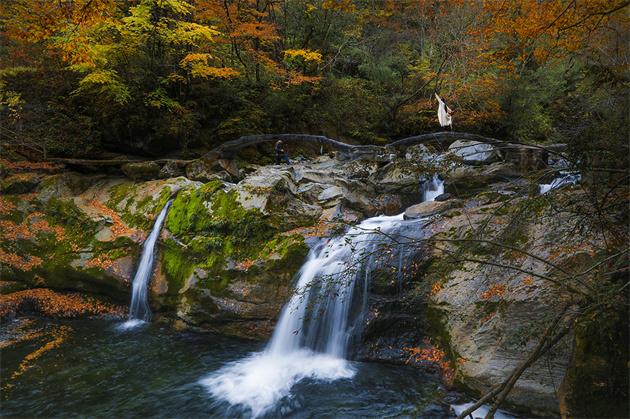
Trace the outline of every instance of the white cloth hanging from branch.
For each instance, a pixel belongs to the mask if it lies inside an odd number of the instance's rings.
[[[439,103],[437,115],[438,115],[438,120],[442,128],[443,127],[450,126],[452,129],[452,114],[451,116],[452,111],[438,95],[436,92],[435,96]]]

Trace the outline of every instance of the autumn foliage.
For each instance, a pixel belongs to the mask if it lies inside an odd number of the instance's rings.
[[[60,293],[44,288],[37,288],[4,295],[0,295],[0,318],[24,312],[30,312],[52,317],[58,317],[71,318],[88,315],[106,314],[118,316],[122,316],[126,311],[124,307],[101,302],[93,298],[84,296],[78,293]]]
[[[529,141],[564,140],[575,124],[562,125],[578,113],[591,114],[600,100],[596,85],[608,84],[609,90],[626,79],[627,56],[628,2],[621,0],[533,0],[473,2],[461,0],[438,1],[266,0],[138,0],[134,1],[94,0],[53,1],[13,0],[0,2],[3,53],[0,62],[0,108],[11,129],[36,141],[46,140],[54,154],[92,154],[104,148],[133,150],[154,154],[195,145],[209,146],[245,134],[268,132],[319,132],[369,143],[436,129],[434,92],[439,92],[456,112],[455,127],[464,130],[481,131]],[[581,107],[572,115],[567,112],[568,105]]]
[[[413,362],[416,363],[427,363],[436,365],[440,370],[443,379],[446,384],[450,385],[453,383],[454,371],[444,351],[441,350],[433,345],[426,339],[423,347],[416,347],[404,348],[408,355],[407,363]]]

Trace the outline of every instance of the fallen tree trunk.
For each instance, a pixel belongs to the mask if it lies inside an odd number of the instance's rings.
[[[370,145],[356,145],[350,144],[324,136],[319,135],[297,134],[263,134],[259,135],[242,136],[237,139],[226,142],[209,151],[204,157],[205,159],[233,158],[233,154],[240,149],[253,145],[268,142],[281,140],[287,143],[312,143],[325,144],[342,151],[354,151],[369,150],[380,146]],[[458,140],[464,140],[477,141],[490,144],[499,145],[506,145],[509,143],[492,138],[464,132],[443,131],[434,133],[425,134],[404,138],[393,142],[384,146],[393,148],[404,147],[411,145],[432,142],[449,143]]]
[[[440,132],[417,135],[405,138],[395,141],[386,146],[395,148],[431,142],[438,142],[440,143],[453,142],[457,140],[474,141],[501,146],[507,145],[510,143],[504,141],[471,133],[451,131],[444,131]]]
[[[158,164],[164,164],[168,162],[173,162],[178,165],[185,165],[195,160],[164,159],[149,160],[149,159],[142,160],[116,159],[106,159],[100,160],[84,159],[62,158],[52,158],[47,160],[50,162],[57,163],[73,166],[96,167],[112,167],[121,166],[130,163],[135,163],[154,162]]]

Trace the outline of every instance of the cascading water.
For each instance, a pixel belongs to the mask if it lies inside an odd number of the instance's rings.
[[[121,326],[123,329],[130,328],[142,323],[150,320],[151,314],[148,302],[148,285],[153,271],[155,254],[154,248],[160,234],[161,229],[172,200],[169,200],[157,217],[151,232],[143,244],[143,249],[140,261],[132,283],[132,297],[129,309],[129,314],[128,321]]]
[[[430,180],[425,181],[422,185],[422,201],[434,201],[436,197],[444,193],[444,180],[440,179],[439,175],[435,174]]]
[[[581,174],[577,172],[568,172],[562,171],[559,176],[552,180],[552,182],[548,184],[539,184],[539,194],[544,194],[548,192],[562,187],[566,185],[575,185],[581,181]]]
[[[360,330],[361,321],[367,310],[368,287],[371,273],[381,267],[397,269],[400,278],[403,263],[395,253],[399,239],[421,238],[424,220],[404,220],[402,214],[394,216],[379,216],[370,218],[351,228],[345,235],[333,238],[313,248],[298,274],[295,292],[281,314],[271,340],[264,351],[227,365],[201,382],[217,400],[249,409],[254,417],[264,414],[280,400],[290,396],[293,385],[305,378],[327,381],[353,377],[355,373],[353,366],[345,359],[351,340]],[[443,190],[442,181],[436,178],[436,191]],[[360,298],[354,298],[357,293],[362,294]]]

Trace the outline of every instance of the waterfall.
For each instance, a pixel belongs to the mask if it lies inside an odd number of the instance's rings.
[[[573,172],[561,171],[558,177],[554,178],[551,183],[547,184],[539,184],[539,194],[544,194],[552,190],[554,190],[567,185],[575,185],[581,181],[581,174],[577,172]]]
[[[368,308],[368,290],[371,274],[378,268],[396,271],[399,291],[402,286],[402,275],[404,246],[397,244],[411,239],[422,238],[424,219],[404,220],[403,213],[395,216],[379,216],[370,218],[351,228],[342,236],[332,238],[313,247],[298,274],[294,293],[283,309],[271,339],[264,350],[229,364],[200,381],[218,402],[225,402],[248,409],[254,417],[264,414],[281,400],[291,400],[291,388],[299,381],[306,378],[324,381],[353,378],[356,370],[346,358],[352,338],[357,336]],[[431,200],[444,191],[443,182],[436,174],[423,195]]]
[[[425,181],[422,185],[422,201],[434,201],[436,197],[444,193],[444,182],[436,173],[430,180]]]
[[[141,258],[135,275],[132,284],[132,296],[129,311],[129,320],[121,326],[124,329],[129,328],[150,320],[151,314],[148,302],[148,284],[153,272],[155,257],[155,245],[158,240],[161,230],[162,225],[172,201],[172,198],[166,204],[156,219],[151,232],[144,243]]]

